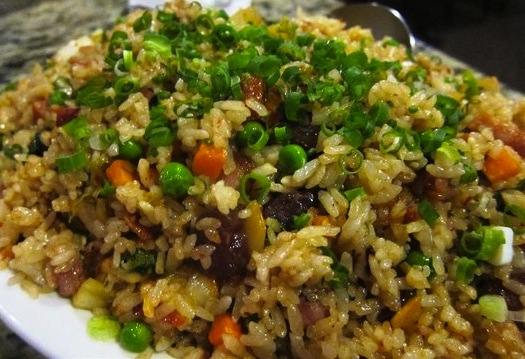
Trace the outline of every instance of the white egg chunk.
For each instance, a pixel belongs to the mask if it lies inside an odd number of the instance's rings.
[[[502,226],[496,226],[492,229],[502,231],[505,239],[505,243],[500,246],[497,251],[493,258],[488,261],[494,265],[504,265],[509,264],[512,260],[514,253],[513,245],[514,233],[512,229],[508,227]]]

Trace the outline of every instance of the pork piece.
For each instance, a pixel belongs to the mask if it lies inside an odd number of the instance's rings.
[[[67,297],[72,297],[78,290],[85,279],[83,267],[80,259],[74,259],[72,263],[70,268],[66,271],[53,271],[53,279],[56,284],[56,289],[58,293],[62,296]]]
[[[481,114],[468,124],[468,128],[473,131],[479,131],[484,128],[491,128],[495,138],[499,139],[514,149],[520,156],[525,157],[525,129],[520,128],[517,124],[511,121],[503,122],[491,117],[487,114]]]
[[[198,238],[197,244],[204,244],[211,245],[215,248],[211,255],[211,266],[203,271],[208,275],[216,278],[223,279],[232,277],[244,274],[247,265],[250,258],[247,237],[243,230],[243,223],[238,217],[236,213],[231,213],[228,217],[217,211],[209,211],[200,218],[210,217],[218,219],[221,223],[220,227],[217,231],[219,236],[220,242],[210,240],[204,231],[198,230],[197,233]]]
[[[297,216],[308,211],[308,209],[316,205],[316,198],[313,193],[305,191],[293,191],[295,192],[284,193],[277,196],[264,205],[263,212],[265,218],[271,217],[276,219],[287,229],[293,229],[293,224],[294,216]]]
[[[226,185],[234,188],[238,188],[241,178],[255,167],[254,163],[248,158],[239,152],[235,151],[233,154],[234,160],[236,164],[236,168],[231,172],[226,175],[222,173],[218,180],[223,180]]]
[[[320,130],[320,127],[309,124],[293,124],[291,127],[292,131],[292,135],[291,142],[295,144],[299,145],[307,150],[316,147]]]
[[[423,169],[418,174],[415,181],[412,184],[411,188],[415,196],[419,198],[426,198],[433,201],[446,201],[454,197],[458,189],[451,185],[450,180],[445,178],[438,178],[433,176]]]

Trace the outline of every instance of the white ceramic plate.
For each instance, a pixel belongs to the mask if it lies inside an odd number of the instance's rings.
[[[90,316],[90,312],[73,308],[68,300],[60,297],[54,293],[41,295],[37,299],[33,299],[17,285],[8,285],[8,280],[12,273],[8,270],[0,270],[0,317],[6,325],[46,357],[53,358],[132,358],[136,355],[123,351],[115,341],[103,342],[95,340],[88,335],[86,324]]]
[[[73,308],[69,301],[53,293],[40,296],[36,299],[32,298],[17,285],[7,285],[8,281],[12,273],[8,270],[0,270],[0,318],[9,328],[46,357],[54,359],[133,358],[137,355],[127,352],[120,348],[116,341],[102,342],[89,337],[87,330],[87,321],[91,315],[90,312]],[[232,13],[239,9],[250,6],[252,0],[200,0],[204,7],[215,7],[225,9],[228,13]],[[162,4],[165,0],[129,0],[129,5],[144,5],[152,7]],[[168,357],[166,355],[154,357]]]

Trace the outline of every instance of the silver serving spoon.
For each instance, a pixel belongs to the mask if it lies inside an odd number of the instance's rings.
[[[335,18],[345,21],[348,27],[360,25],[361,27],[371,29],[373,35],[376,39],[380,39],[385,36],[389,36],[403,44],[409,49],[413,49],[416,44],[415,38],[411,32],[407,23],[401,14],[396,10],[387,6],[379,4],[375,2],[365,3],[348,4],[331,11],[328,15]]]

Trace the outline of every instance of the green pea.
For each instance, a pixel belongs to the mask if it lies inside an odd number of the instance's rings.
[[[142,146],[138,141],[134,140],[130,140],[123,142],[119,142],[118,146],[119,150],[119,156],[124,159],[132,161],[139,159],[142,155],[143,151],[143,147]]]
[[[153,336],[152,330],[149,325],[141,321],[137,320],[134,320],[129,322],[125,323],[120,332],[119,337],[119,342],[122,347],[127,350],[132,352],[139,353],[145,350],[150,344],[152,340]]]
[[[307,155],[305,150],[301,146],[294,144],[289,144],[282,147],[279,153],[279,164],[281,171],[289,175],[305,165],[307,161]]]
[[[163,167],[160,172],[159,177],[159,183],[163,192],[166,194],[172,195],[175,197],[180,197],[186,194],[188,190],[194,183],[194,178],[190,170],[184,165],[180,163],[176,162],[170,162]]]

